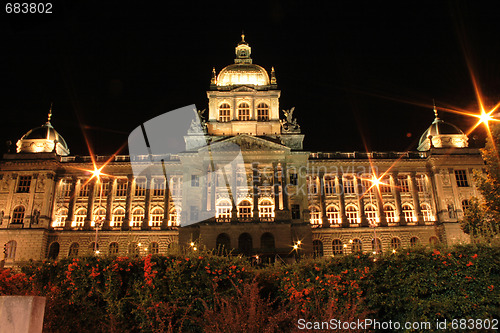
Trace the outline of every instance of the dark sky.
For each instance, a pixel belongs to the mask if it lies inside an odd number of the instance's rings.
[[[194,103],[200,108],[207,108],[206,90],[209,86],[212,66],[219,70],[233,62],[235,46],[243,29],[251,47],[253,61],[269,70],[274,65],[281,92],[281,110],[296,106],[295,114],[306,136],[304,148],[314,151],[347,151],[364,150],[363,137],[370,149],[379,151],[415,149],[419,137],[433,120],[432,99],[439,105],[477,111],[477,104],[467,65],[467,60],[475,73],[489,106],[500,100],[500,32],[498,8],[475,2],[405,1],[391,4],[380,1],[332,1],[324,5],[295,1],[258,3],[247,1],[239,5],[210,1],[188,4],[177,1],[161,7],[156,3],[117,1],[73,1],[53,1],[53,14],[1,14],[0,19],[0,69],[2,82],[0,108],[4,125],[0,137],[3,153],[5,140],[17,141],[26,131],[45,122],[50,102],[54,102],[53,126],[65,137],[73,154],[88,155],[83,138],[84,131],[98,154],[111,154],[127,140],[128,133],[144,121],[170,110]],[[472,118],[442,112],[442,118],[466,130],[475,122]],[[484,131],[478,130],[472,134],[477,136],[476,144],[480,144]]]

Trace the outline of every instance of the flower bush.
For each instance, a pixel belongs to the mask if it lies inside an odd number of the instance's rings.
[[[372,318],[382,321],[431,321],[461,318],[499,318],[500,248],[492,246],[471,245],[444,249],[412,248],[374,258],[370,255],[351,255],[325,259],[306,260],[290,265],[279,265],[255,268],[243,258],[215,256],[209,253],[165,256],[150,255],[143,258],[109,257],[92,257],[70,258],[59,261],[32,262],[22,267],[20,272],[0,269],[0,295],[41,295],[47,297],[44,329],[48,332],[246,332],[298,332],[297,323],[299,318],[309,321],[327,321],[333,318],[343,321],[353,321]]]

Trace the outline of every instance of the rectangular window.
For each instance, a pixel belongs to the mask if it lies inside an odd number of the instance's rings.
[[[408,178],[407,176],[400,176],[402,177],[398,177],[398,187],[399,185],[400,192],[410,192],[410,190]]]
[[[335,180],[334,178],[329,177],[325,177],[325,182],[324,180],[325,187],[325,191],[326,195],[332,195],[336,193]]]
[[[382,193],[391,193],[391,187],[390,178],[388,177],[383,177],[385,178],[381,179],[381,182],[379,186],[381,194]]]
[[[423,175],[416,177],[416,183],[418,191],[419,192],[426,192],[426,186],[425,179]]]
[[[191,186],[194,187],[199,187],[199,176],[197,175],[191,175]]]
[[[198,207],[196,206],[190,206],[190,211],[191,221],[194,221],[198,219]]]
[[[124,181],[121,181],[117,183],[116,194],[117,198],[118,197],[126,196],[128,185],[128,183]]]
[[[157,196],[162,197],[165,195],[165,183],[163,179],[154,179],[153,186],[153,196]]]
[[[172,192],[172,196],[175,197],[181,196],[182,192],[182,188],[181,179],[180,177],[173,177],[171,178],[170,187]]]
[[[458,188],[459,187],[469,187],[466,171],[467,170],[455,170],[455,176]]]
[[[219,111],[219,121],[222,122],[229,122],[230,120],[230,109],[222,109],[222,107]]]
[[[145,196],[146,190],[146,181],[144,180],[136,180],[135,195],[136,196]]]
[[[292,219],[299,219],[301,218],[300,209],[300,205],[296,204],[292,204],[291,207],[291,211]]]
[[[289,176],[290,181],[289,184],[292,185],[298,185],[298,177],[296,173],[290,173]]]
[[[347,177],[343,179],[343,183],[344,193],[347,194],[353,194],[357,192],[355,190],[354,179],[350,177]]]
[[[61,184],[61,196],[64,197],[70,197],[71,193],[71,186],[72,188],[71,180],[63,180]]]
[[[89,184],[82,183],[80,187],[79,196],[82,197],[87,197],[89,194]]]
[[[362,181],[361,179],[362,187],[362,191],[365,192],[369,190],[371,191],[369,192],[373,192],[374,188],[375,187],[373,182],[369,180],[365,179],[363,179]]]
[[[17,193],[29,193],[30,189],[31,181],[32,177],[30,176],[19,176],[17,191]]]
[[[317,182],[315,177],[312,177],[308,178],[308,191],[309,195],[314,195],[318,193]]]

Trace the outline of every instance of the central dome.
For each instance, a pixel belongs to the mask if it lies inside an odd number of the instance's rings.
[[[222,69],[217,78],[217,86],[245,85],[252,85],[263,86],[271,84],[269,78],[267,71],[262,67],[258,65],[254,64],[232,64]]]

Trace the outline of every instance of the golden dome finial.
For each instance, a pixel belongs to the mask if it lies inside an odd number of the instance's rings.
[[[244,43],[245,43],[245,38],[244,40],[245,36],[243,29],[242,31],[241,38],[242,38],[241,42]]]
[[[439,119],[438,114],[438,112],[436,106],[434,98],[433,101],[433,109],[435,116],[436,119]]]
[[[52,116],[52,112],[53,102],[51,102],[51,103],[48,115],[47,123],[51,123],[50,122]]]

